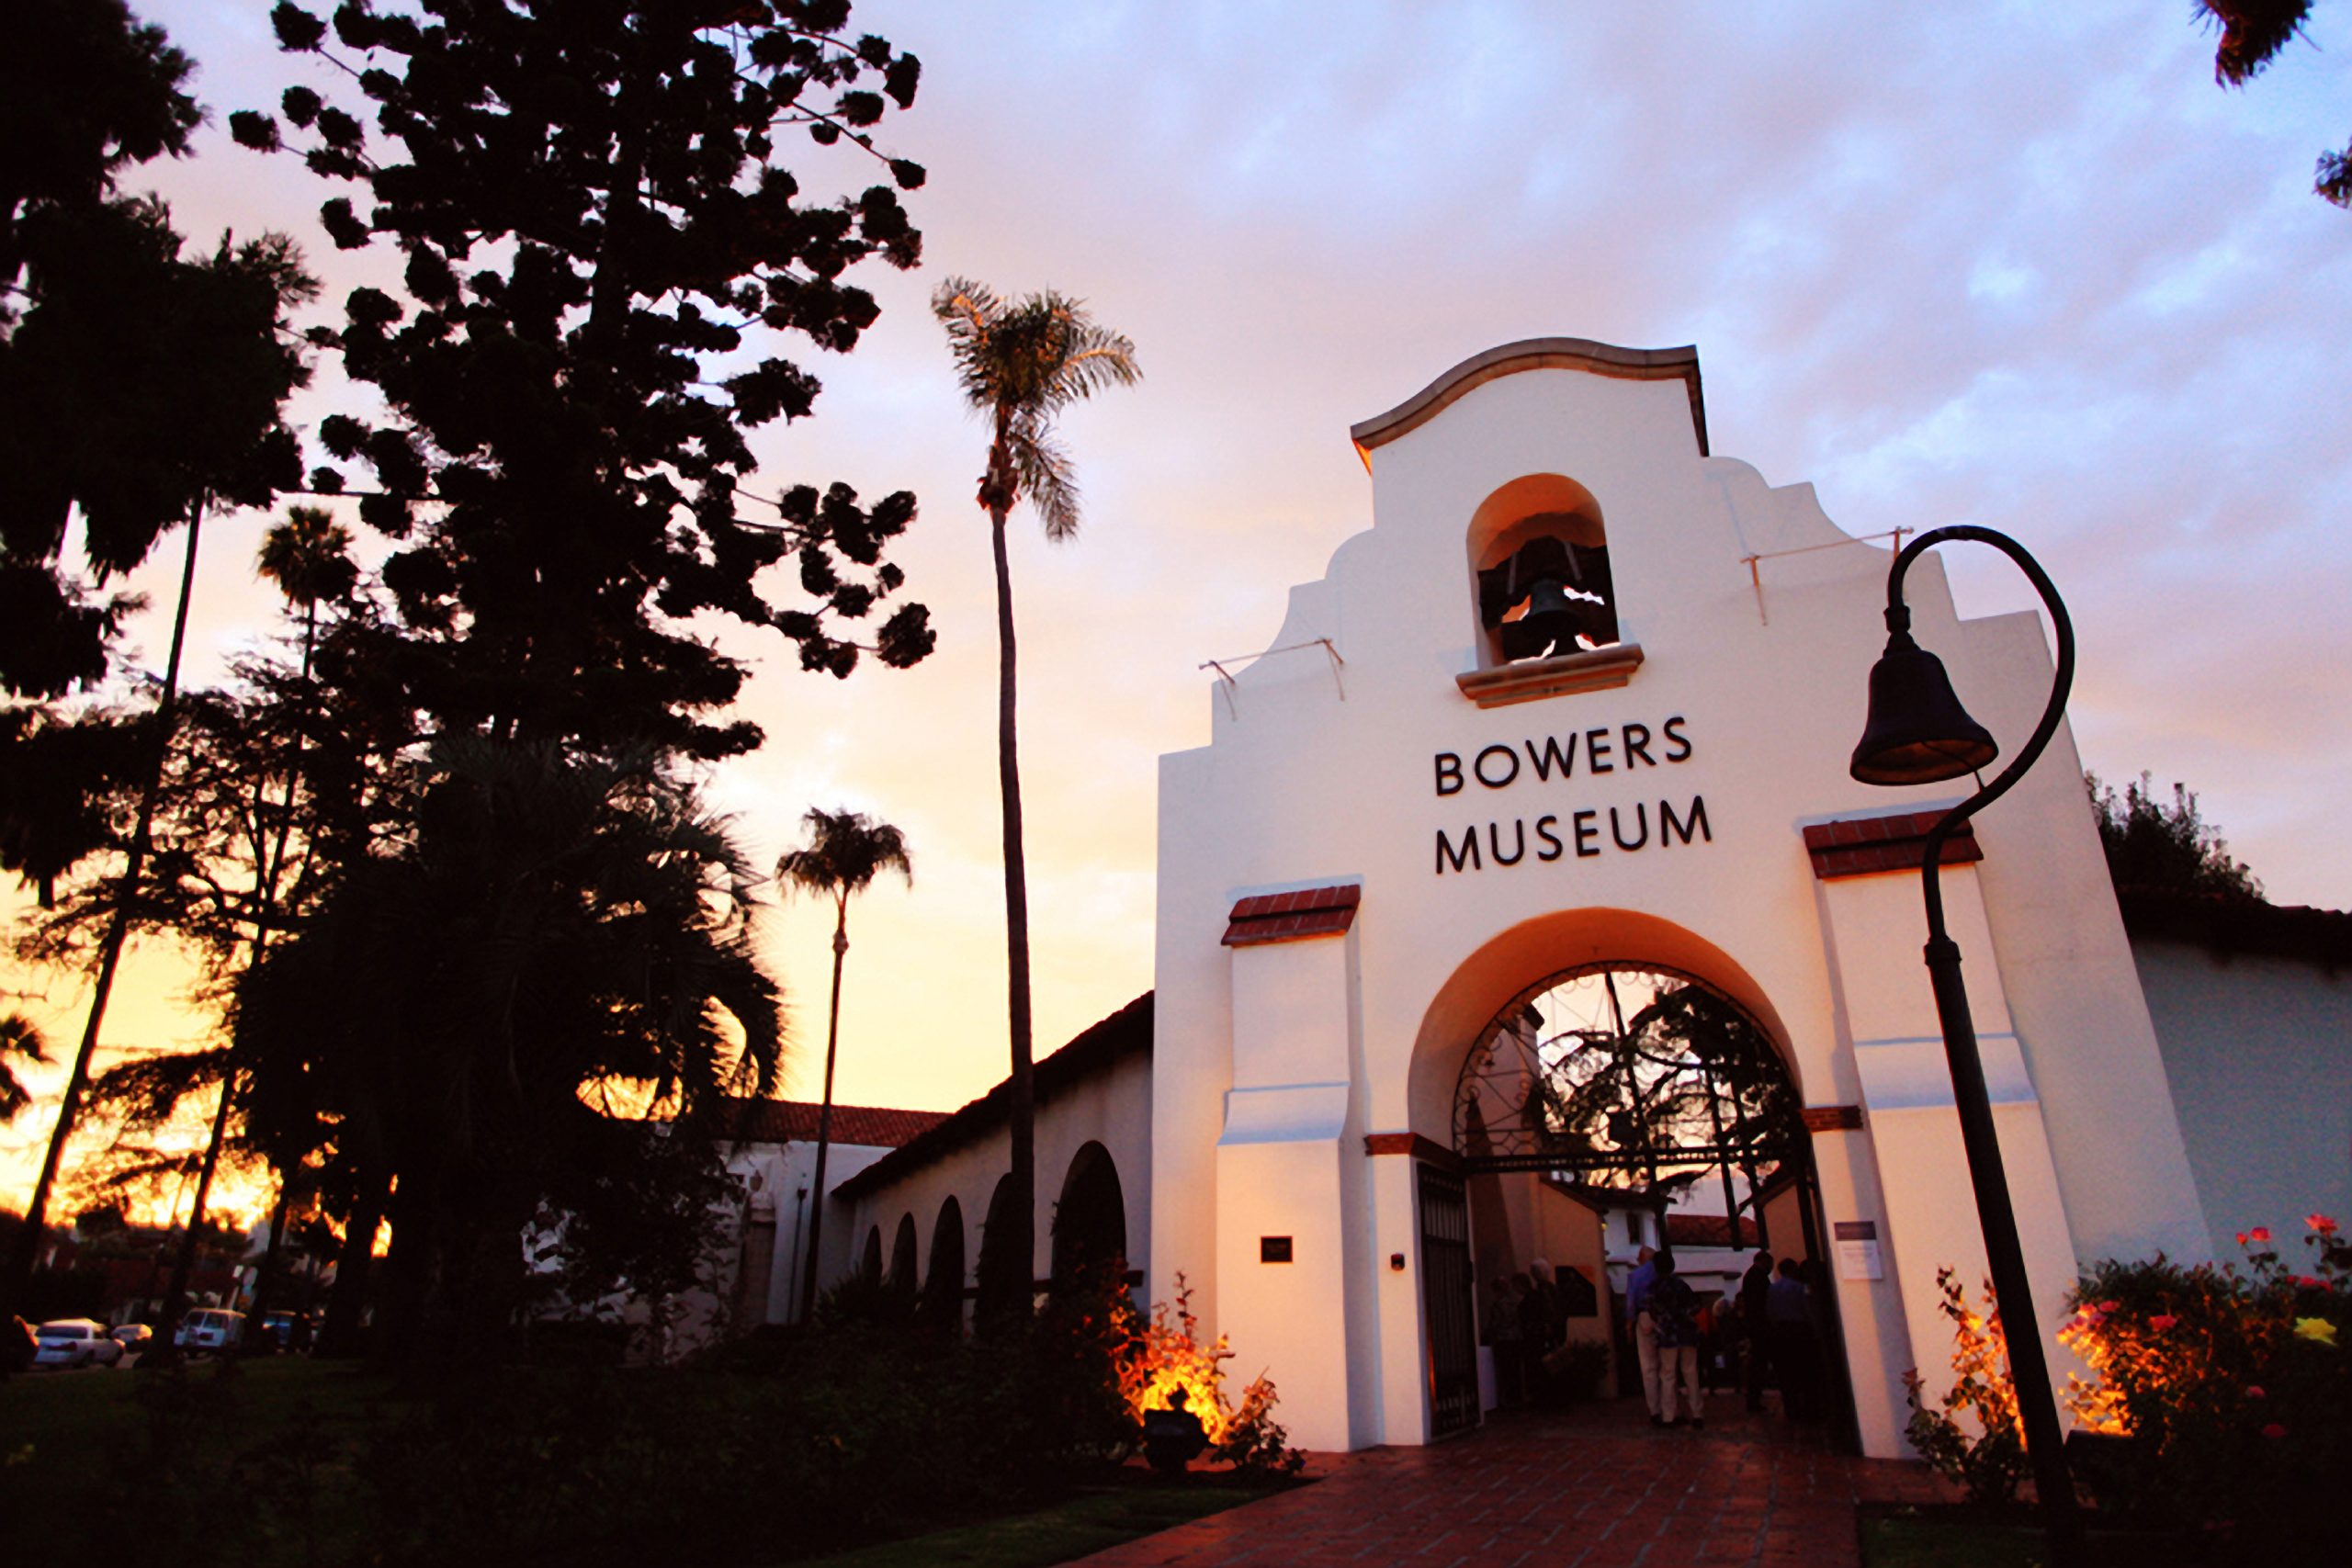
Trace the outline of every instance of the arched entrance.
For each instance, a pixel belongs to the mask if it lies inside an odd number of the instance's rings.
[[[1456,1223],[1422,1185],[1423,1228],[1465,1230],[1473,1286],[1478,1324],[1489,1341],[1496,1314],[1512,1313],[1532,1277],[1548,1273],[1555,1280],[1553,1345],[1494,1352],[1498,1394],[1506,1404],[1557,1389],[1560,1370],[1581,1365],[1605,1393],[1632,1393],[1638,1382],[1624,1312],[1624,1286],[1640,1247],[1670,1247],[1701,1299],[1736,1303],[1740,1277],[1758,1250],[1815,1262],[1825,1256],[1802,1096],[1772,1032],[1741,999],[1697,974],[1648,958],[1590,957],[1554,970],[1504,1000],[1459,1059],[1449,1118],[1464,1213]],[[1476,1421],[1476,1348],[1460,1342],[1460,1286],[1430,1277],[1432,1426],[1446,1431]],[[1834,1308],[1826,1275],[1816,1281],[1836,1388]],[[1536,1358],[1559,1351],[1554,1371],[1538,1371]]]

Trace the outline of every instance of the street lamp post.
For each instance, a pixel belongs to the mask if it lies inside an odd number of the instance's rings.
[[[1939,866],[1946,840],[1977,812],[2007,791],[2039,759],[2061,720],[2074,673],[2075,646],[2068,613],[2046,574],[2020,545],[1996,531],[1972,525],[1952,525],[1928,531],[1899,551],[1889,570],[1887,610],[1888,646],[1871,675],[1871,703],[1865,731],[1851,758],[1850,773],[1860,783],[1893,786],[1939,782],[1978,771],[1998,754],[1997,743],[1962,708],[1940,662],[1913,641],[1901,588],[1905,571],[1922,551],[1946,540],[1963,539],[1992,545],[2011,558],[2033,583],[2052,617],[2056,657],[2055,683],[2041,718],[2026,745],[1996,778],[1942,817],[1924,837],[1922,874],[1928,935],[1925,953],[1947,1053],[1955,1102],[2033,1474],[2056,1564],[2063,1568],[2082,1561],[2082,1527],[2068,1471],[2044,1352],[1962,974],[1960,950],[1946,932]]]

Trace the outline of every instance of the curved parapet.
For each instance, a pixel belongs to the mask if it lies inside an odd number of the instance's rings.
[[[1710,455],[1698,356],[1695,345],[1649,350],[1626,348],[1579,338],[1542,336],[1491,348],[1462,361],[1396,408],[1351,426],[1351,434],[1358,451],[1367,458],[1370,451],[1419,427],[1471,389],[1502,377],[1530,369],[1569,368],[1624,379],[1681,379],[1686,381],[1700,455]]]

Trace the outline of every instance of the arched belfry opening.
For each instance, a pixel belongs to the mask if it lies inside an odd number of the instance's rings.
[[[1621,639],[1607,535],[1599,502],[1586,487],[1560,474],[1539,473],[1517,479],[1492,492],[1472,515],[1468,545],[1485,668],[1575,654],[1617,644]]]

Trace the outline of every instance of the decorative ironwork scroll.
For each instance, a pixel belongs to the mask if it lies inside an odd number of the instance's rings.
[[[1736,1214],[1781,1168],[1802,1157],[1804,1134],[1800,1099],[1767,1032],[1728,998],[1691,976],[1652,966],[1603,963],[1569,969],[1532,986],[1503,1010],[1465,1060],[1455,1095],[1453,1142],[1468,1171],[1538,1171],[1569,1183],[1639,1190],[1672,1190],[1721,1171],[1728,1213]]]

